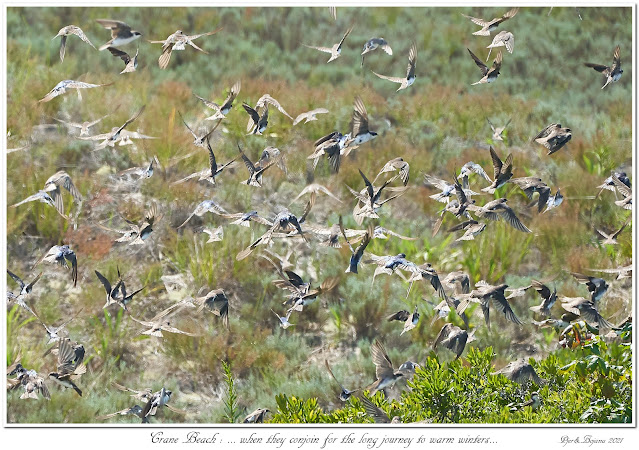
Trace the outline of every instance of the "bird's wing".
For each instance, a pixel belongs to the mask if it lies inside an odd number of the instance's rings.
[[[131,59],[129,55],[125,52],[117,48],[113,47],[109,47],[107,48],[114,57],[118,57],[124,61],[125,65],[129,63]]]
[[[400,84],[406,80],[406,78],[400,77],[394,77],[382,75],[375,72],[371,70],[372,74],[373,73],[380,78],[383,79],[396,83],[400,83]]]
[[[379,340],[375,340],[371,347],[371,355],[374,363],[376,367],[376,376],[378,380],[384,378],[391,377],[394,372],[392,364],[383,345]]]
[[[476,64],[479,68],[484,76],[486,75],[488,71],[488,67],[469,49],[467,49],[470,55],[473,59]]]

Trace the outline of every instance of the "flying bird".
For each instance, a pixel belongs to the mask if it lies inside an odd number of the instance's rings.
[[[222,215],[228,212],[222,207],[214,200],[205,200],[198,204],[194,210],[187,218],[182,224],[177,227],[178,229],[181,228],[189,222],[193,216],[202,217],[205,213],[210,212],[215,214]]]
[[[52,40],[58,38],[56,37],[61,37],[60,48],[60,57],[62,63],[65,55],[66,43],[68,36],[75,35],[95,49],[95,47],[88,38],[82,30],[78,27],[74,25],[69,25],[60,29],[58,33]]]
[[[494,37],[492,43],[486,48],[489,48],[489,52],[486,61],[488,61],[491,53],[492,49],[498,47],[505,46],[508,52],[512,54],[514,50],[514,37],[513,33],[506,31],[501,31]]]
[[[49,378],[60,385],[66,388],[73,388],[79,396],[82,396],[82,390],[72,381],[86,372],[86,365],[81,365],[81,360],[76,360],[76,353],[70,343],[69,339],[61,339],[58,344],[58,359],[57,372],[53,372],[49,373]]]
[[[487,117],[487,120],[490,126],[493,133],[492,138],[495,141],[503,141],[503,133],[510,123],[512,119],[509,119],[506,125],[499,127],[495,127]]]
[[[313,46],[302,44],[305,47],[321,51],[321,52],[328,53],[331,55],[327,63],[333,61],[339,57],[341,53],[343,43],[347,37],[351,32],[353,28],[352,24],[345,33],[340,41],[332,46],[331,48],[318,46]]]
[[[507,200],[506,198],[501,198],[489,202],[480,207],[475,205],[469,205],[468,209],[475,212],[480,217],[484,217],[490,220],[497,221],[497,220],[504,219],[509,225],[518,230],[523,232],[530,233],[531,231],[520,220],[511,208],[506,204]]]
[[[196,336],[198,335],[180,330],[172,326],[172,322],[168,318],[184,308],[184,305],[178,302],[170,306],[153,317],[153,318],[146,321],[139,320],[132,316],[130,316],[132,320],[139,323],[148,329],[144,331],[141,331],[137,334],[143,334],[158,337],[163,337],[162,331],[190,336]]]
[[[492,66],[489,68],[469,49],[467,49],[469,53],[482,73],[482,78],[477,82],[470,84],[474,85],[494,82],[498,77],[502,62],[502,52],[500,51],[497,55],[493,62]]]
[[[372,71],[378,77],[395,83],[399,83],[400,85],[396,91],[402,90],[407,88],[413,84],[416,78],[415,71],[417,51],[415,42],[413,42],[410,48],[409,53],[409,60],[407,69],[406,73],[406,77],[393,77],[382,75]]]
[[[376,369],[376,381],[364,389],[369,391],[370,395],[372,396],[379,391],[392,386],[400,378],[404,376],[404,373],[394,369],[391,361],[387,354],[385,347],[379,340],[376,339],[371,346],[371,356]]]
[[[300,123],[303,119],[305,124],[312,121],[316,121],[318,120],[316,116],[318,114],[324,114],[329,113],[329,110],[325,108],[318,108],[299,114],[293,122],[293,126],[298,125],[296,124]]]
[[[531,285],[538,293],[542,299],[542,303],[537,306],[533,306],[529,308],[532,311],[543,315],[549,318],[551,309],[557,300],[556,287],[552,293],[549,288],[544,284],[536,280],[532,280]]]
[[[81,137],[78,139],[87,140],[102,140],[102,142],[95,147],[94,150],[95,151],[102,149],[108,146],[110,147],[114,147],[117,141],[123,139],[123,133],[125,128],[133,122],[144,112],[146,105],[144,105],[135,113],[122,125],[120,127],[114,128],[111,132],[103,134],[85,137]]]
[[[48,102],[55,98],[61,95],[66,93],[68,89],[76,89],[78,96],[79,100],[81,100],[82,96],[79,89],[87,89],[108,86],[113,83],[103,84],[92,84],[78,81],[70,80],[61,81],[50,91],[41,99],[37,102]]]
[[[68,127],[80,129],[80,136],[89,136],[89,129],[110,115],[110,113],[96,120],[92,121],[86,121],[81,123],[69,122],[64,121],[60,119],[54,117],[53,119],[68,126]]]
[[[113,56],[121,59],[125,63],[125,68],[119,73],[121,74],[135,72],[138,66],[138,60],[139,48],[137,49],[135,54],[133,58],[130,57],[130,55],[123,51],[114,47],[108,47],[108,49]]]
[[[613,61],[610,67],[604,65],[591,63],[584,63],[585,66],[592,68],[597,71],[601,73],[605,76],[605,82],[601,89],[603,89],[610,83],[618,81],[623,73],[623,69],[621,68],[620,53],[620,48],[618,44],[614,50],[613,57]]]
[[[435,350],[439,344],[456,354],[455,361],[460,357],[464,350],[467,343],[474,340],[474,332],[469,333],[466,331],[450,323],[446,323],[440,331],[434,343],[433,348]]]
[[[167,69],[171,56],[173,50],[179,51],[180,50],[185,50],[185,46],[188,44],[195,49],[203,53],[208,54],[208,52],[202,49],[192,41],[203,36],[207,36],[212,35],[220,31],[223,28],[219,28],[210,32],[194,35],[186,35],[182,30],[178,30],[174,33],[168,36],[165,40],[155,41],[148,41],[151,43],[163,43],[162,52],[158,60],[158,64],[161,69]]]
[[[535,384],[539,385],[543,383],[543,381],[538,375],[530,363],[523,358],[522,358],[510,363],[501,369],[491,374],[492,375],[496,375],[501,374],[505,376],[510,380],[519,384],[523,384],[530,380],[532,380]]]
[[[395,416],[391,419],[382,409],[378,407],[370,400],[366,397],[361,397],[361,401],[365,411],[374,421],[375,423],[386,424],[394,424],[401,423],[401,420],[399,416]]]
[[[362,56],[361,65],[363,68],[365,55],[379,48],[389,55],[393,55],[392,49],[385,39],[380,37],[381,38],[372,38],[365,42],[361,56]]]
[[[77,260],[75,252],[67,245],[55,245],[35,263],[34,268],[38,266],[40,263],[45,262],[54,264],[58,264],[68,269],[69,268],[68,263],[70,263],[72,268],[71,275],[75,287],[77,284]]]
[[[339,395],[340,400],[344,402],[348,401],[352,394],[358,391],[359,391],[359,389],[353,390],[352,391],[345,388],[343,386],[337,379],[333,373],[329,365],[328,360],[325,360],[325,364],[326,368],[331,376],[340,387],[342,390]]]
[[[494,172],[494,179],[489,187],[481,189],[484,192],[492,194],[499,188],[508,182],[512,178],[513,172],[513,157],[511,152],[503,163],[491,145],[490,147],[490,151]]]
[[[505,13],[501,17],[490,20],[489,21],[478,18],[473,17],[463,14],[462,15],[470,20],[477,25],[481,26],[481,29],[473,33],[473,35],[485,36],[489,36],[491,31],[495,30],[501,23],[515,16],[519,10],[518,6],[517,8],[513,8]]]
[[[99,48],[100,52],[110,47],[119,47],[132,42],[142,36],[142,33],[131,29],[126,23],[119,21],[107,19],[97,19],[96,21],[105,28],[111,30],[111,39]]]
[[[230,89],[228,95],[222,104],[222,106],[194,94],[202,103],[209,108],[214,110],[215,114],[204,119],[205,120],[215,120],[225,118],[232,108],[234,100],[236,99],[240,92],[241,88],[241,82],[239,79]]]
[[[545,146],[549,150],[548,155],[551,155],[559,150],[570,141],[572,136],[570,128],[562,128],[561,124],[553,123],[544,128],[538,135],[534,137],[534,141]]]

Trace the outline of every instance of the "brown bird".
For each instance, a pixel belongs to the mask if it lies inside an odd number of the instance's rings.
[[[494,172],[494,179],[490,186],[482,189],[482,191],[491,194],[495,192],[495,190],[507,183],[513,177],[513,157],[511,152],[503,163],[491,145],[490,147],[490,151]]]
[[[495,30],[501,23],[515,16],[519,12],[519,7],[513,8],[505,13],[501,17],[490,20],[489,21],[478,18],[473,17],[463,14],[462,15],[470,20],[477,25],[481,26],[483,28],[471,34],[482,36],[489,36],[491,31]]]
[[[393,385],[401,377],[405,375],[403,373],[394,369],[391,361],[387,354],[384,346],[380,341],[376,339],[371,346],[371,355],[376,368],[376,381],[364,389],[369,391],[372,397],[377,392]]]
[[[456,326],[451,323],[446,323],[440,331],[433,345],[433,349],[436,349],[439,344],[452,351],[456,354],[455,361],[461,356],[467,343],[474,340],[474,332],[469,333]]]

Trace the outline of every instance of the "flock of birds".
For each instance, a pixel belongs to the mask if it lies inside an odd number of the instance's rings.
[[[237,255],[237,261],[247,258],[259,247],[279,277],[273,283],[287,294],[283,313],[272,310],[283,330],[295,325],[288,320],[338,285],[340,277],[325,278],[316,288],[299,274],[289,260],[295,249],[283,257],[268,249],[275,240],[338,248],[345,244],[352,254],[344,272],[358,275],[361,264],[375,266],[372,282],[378,274],[396,275],[409,283],[407,298],[414,283],[426,279],[440,299],[434,319],[447,319],[452,311],[462,319],[464,328],[445,322],[432,346],[447,348],[458,358],[474,337],[466,310],[473,303],[479,303],[487,328],[491,326],[490,311],[496,309],[496,315],[521,327],[523,322],[512,309],[509,300],[533,288],[542,301],[531,309],[540,327],[555,327],[564,337],[579,320],[593,333],[614,333],[615,327],[599,313],[599,307],[609,285],[604,279],[573,272],[575,281],[588,287],[589,297],[563,298],[544,281],[532,280],[528,286],[511,288],[506,284],[492,285],[480,280],[472,290],[469,275],[458,270],[442,277],[431,263],[417,264],[403,254],[379,256],[366,251],[371,240],[393,237],[412,240],[375,223],[384,205],[409,190],[410,164],[400,156],[385,163],[372,180],[360,169],[361,185],[348,188],[355,200],[353,216],[359,227],[369,218],[368,226],[361,229],[345,229],[341,215],[338,223],[325,225],[308,223],[319,194],[343,202],[321,184],[308,184],[295,199],[310,197],[300,215],[284,208],[273,218],[262,217],[257,211],[230,213],[214,199],[203,200],[177,229],[185,228],[193,218],[212,213],[245,228],[254,222],[267,230]],[[449,233],[460,233],[459,241],[473,240],[501,220],[522,233],[531,232],[505,198],[494,198],[495,191],[508,183],[520,188],[540,214],[561,206],[564,197],[536,176],[514,177],[517,167],[512,153],[505,155],[491,146],[492,178],[482,166],[469,160],[447,180],[426,174],[423,183],[438,190],[430,197],[443,205],[432,232],[437,235],[444,221],[450,222]],[[81,314],[81,310],[58,326],[45,325],[31,298],[42,271],[28,283],[9,270],[8,274],[20,287],[7,295],[9,306],[15,303],[34,316],[48,334],[49,353],[57,355],[57,369],[45,376],[21,366],[20,357],[7,369],[9,389],[23,389],[22,398],[51,398],[48,380],[82,395],[79,380],[86,370],[84,345],[71,339],[65,327]],[[260,189],[269,169],[274,166],[287,173],[284,154],[276,147],[266,147],[258,161],[252,162],[237,142],[237,157],[220,164],[211,145],[211,135],[231,111],[242,87],[237,80],[221,105],[194,94],[213,114],[204,121],[217,121],[214,127],[200,134],[179,115],[194,140],[192,144],[208,152],[209,165],[173,183],[204,180],[212,185],[239,158],[247,169],[246,185]],[[174,327],[172,317],[186,309],[208,310],[220,318],[229,329],[229,300],[223,289],[215,289],[202,296],[174,303],[147,321],[134,317],[133,300],[145,287],[129,291],[118,269],[118,280],[110,280],[95,269],[95,275],[105,290],[106,302],[103,308],[120,307],[141,327],[140,334],[161,338],[164,332],[198,336]],[[346,155],[377,137],[361,97],[355,97],[350,127],[345,133],[335,130],[317,140],[309,157],[314,168],[325,158],[333,172],[338,173]],[[370,349],[377,379],[371,384],[354,390],[343,388],[325,360],[326,369],[341,388],[339,398],[346,402],[354,392],[367,390],[371,396],[414,374],[419,364],[409,361],[395,368],[381,340],[375,340]],[[144,105],[121,125],[106,133],[90,135],[90,130],[104,118],[75,124],[55,117],[55,121],[80,130],[78,139],[96,141],[95,151],[153,137],[125,130],[144,113]],[[11,206],[16,207],[37,200],[53,207],[66,220],[74,220],[65,214],[63,188],[81,208],[83,197],[67,172],[61,170],[49,177],[40,191]],[[269,108],[273,108],[297,124],[319,120],[317,115],[329,113],[325,107],[306,112],[293,119],[277,100],[265,93],[254,105],[241,104],[248,117],[247,134],[263,135],[268,126]],[[163,386],[159,391],[130,389],[114,382],[115,389],[129,392],[138,405],[96,418],[100,420],[132,414],[146,422],[165,406],[182,413],[168,404],[172,393]],[[133,57],[118,48],[137,41],[142,34],[119,20],[97,20],[98,24],[111,31],[111,39],[98,48],[124,60],[123,74],[136,71],[139,48]],[[121,230],[96,224],[107,232],[121,235],[114,241],[131,245],[147,245],[160,216],[157,201],[152,201],[144,217],[137,221],[125,219],[126,225]],[[158,67],[167,69],[172,53],[189,47],[206,54],[193,40],[215,34],[218,30],[190,36],[179,30],[163,40],[150,42],[163,44]],[[615,194],[617,207],[632,210],[631,182],[624,172],[615,172],[601,184],[597,199],[605,190]],[[44,263],[70,267],[74,287],[78,281],[78,259],[70,245],[55,245],[34,264],[34,269]],[[549,157],[564,147],[571,139],[571,129],[552,122],[530,141],[547,147]],[[519,359],[497,372],[522,385],[530,380],[538,386],[543,382],[525,359]],[[400,85],[397,91],[409,88],[416,80],[417,43],[410,44],[406,77],[392,77],[373,72],[377,77]],[[520,8],[514,8],[497,18],[487,20],[465,16],[481,28],[472,34],[489,37],[497,27],[516,16]],[[489,68],[468,48],[483,77],[472,85],[496,82],[504,58],[500,50]],[[621,78],[620,46],[615,47],[611,66],[585,63],[605,76],[603,88]],[[72,89],[80,90],[108,86],[64,79],[39,101],[48,103]],[[411,311],[399,310],[386,318],[404,324],[401,334],[410,332],[421,320],[418,305]],[[64,26],[54,38],[61,37],[60,60],[64,61],[68,38],[74,36],[96,48],[78,26]],[[119,175],[140,183],[154,175],[155,158],[146,165],[126,170]],[[338,59],[354,26],[350,26],[339,42],[330,47],[302,45],[329,54],[328,64]],[[503,30],[493,37],[489,50],[504,47],[511,54],[514,50],[514,34]],[[366,55],[379,48],[391,56],[393,51],[386,39],[377,36],[364,43],[361,65]],[[365,397],[361,397],[367,412],[379,423],[399,422],[399,418],[390,418]],[[620,229],[611,234],[597,229],[605,245],[613,245],[630,220],[630,215]],[[194,229],[209,234],[209,243],[223,240],[224,225],[213,229],[202,227]],[[269,410],[261,407],[246,417],[244,422],[262,422]],[[489,121],[494,143],[501,142],[507,125],[496,127]],[[620,278],[631,277],[632,267],[607,270]],[[553,319],[551,311],[558,298],[565,313]],[[524,406],[539,406],[539,395],[535,392]],[[471,181],[473,177],[484,183],[480,195]],[[494,199],[478,204],[483,195],[491,195]],[[336,17],[336,8],[330,8],[331,16]]]

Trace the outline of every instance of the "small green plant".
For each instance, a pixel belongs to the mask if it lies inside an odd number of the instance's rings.
[[[237,395],[235,387],[234,380],[230,364],[223,360],[222,363],[224,374],[224,378],[227,388],[227,393],[224,402],[224,416],[229,423],[236,423],[240,417],[240,413],[238,408]]]

